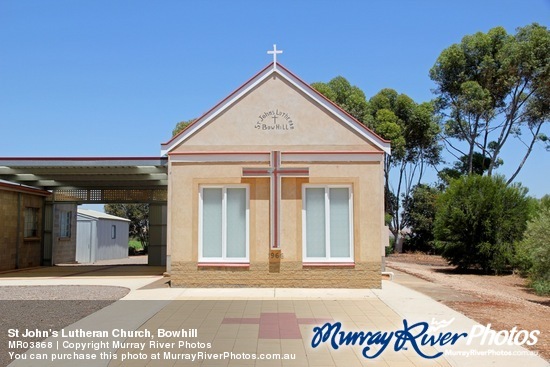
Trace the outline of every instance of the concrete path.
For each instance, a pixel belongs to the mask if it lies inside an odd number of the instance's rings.
[[[332,346],[329,339],[313,348],[311,342],[318,339],[312,328],[340,322],[343,331],[381,332],[391,333],[405,328],[404,323],[411,324],[426,322],[433,328],[435,322],[452,321],[448,326],[429,331],[429,335],[471,333],[473,327],[481,330],[481,326],[474,321],[423,294],[392,281],[383,281],[382,289],[368,290],[326,289],[281,289],[277,288],[255,289],[182,289],[166,287],[162,276],[150,274],[151,269],[145,268],[146,274],[124,267],[107,267],[97,270],[68,276],[65,270],[38,269],[34,271],[35,276],[20,272],[17,276],[0,275],[0,285],[19,285],[88,284],[126,286],[132,290],[126,297],[64,329],[64,333],[71,336],[45,339],[52,344],[53,348],[31,349],[26,353],[27,359],[16,361],[9,366],[183,366],[191,365],[214,366],[382,366],[386,367],[423,366],[519,366],[542,367],[550,364],[523,348],[510,345],[490,345],[480,337],[472,339],[468,346],[466,337],[459,337],[455,345],[421,345],[418,338],[418,352],[410,340],[400,349],[394,333],[387,347],[376,358],[366,359],[363,354],[372,355],[382,348],[376,345],[350,345]],[[94,355],[96,360],[74,360],[84,354]],[[87,331],[105,331],[106,335],[85,336]],[[43,355],[49,360],[38,362],[29,358]],[[409,331],[413,334],[419,334],[422,324]],[[442,355],[432,359],[422,358],[419,352],[429,356]],[[52,353],[58,358],[72,358],[51,362]],[[295,359],[258,359],[263,358],[291,358]],[[370,342],[383,340],[370,338]]]

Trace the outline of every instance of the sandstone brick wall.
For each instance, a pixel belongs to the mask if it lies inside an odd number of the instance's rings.
[[[257,262],[251,263],[249,267],[223,267],[218,266],[206,267],[198,267],[196,262],[172,262],[171,281],[173,287],[269,287],[292,288],[381,288],[380,263],[356,263],[354,268],[342,267],[306,267],[300,262],[291,262],[269,263],[266,258],[265,263]]]
[[[17,230],[17,217],[18,195],[17,193],[8,191],[0,190],[0,223],[2,223],[2,230],[0,233],[0,271],[5,270],[14,269],[16,266],[16,252]]]
[[[72,263],[76,262],[76,247],[77,205],[72,203],[66,204],[55,204],[54,207],[53,238],[52,251],[53,255],[53,264]],[[71,212],[72,216],[71,223],[71,237],[61,237],[60,235],[61,215],[65,212]]]
[[[44,201],[43,197],[26,193],[4,190],[0,190],[0,223],[2,223],[2,233],[0,233],[0,270],[9,270],[18,268],[33,267],[41,265],[42,227],[42,216]],[[24,207],[38,208],[38,230],[39,236],[31,238],[24,238]]]

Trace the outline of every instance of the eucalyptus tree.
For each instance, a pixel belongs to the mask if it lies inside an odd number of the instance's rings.
[[[399,235],[402,228],[401,209],[402,199],[408,197],[413,186],[421,181],[426,167],[438,164],[440,160],[440,148],[438,141],[439,126],[434,113],[434,106],[431,102],[417,103],[404,94],[398,94],[394,89],[384,89],[367,101],[364,92],[357,87],[352,85],[344,78],[339,76],[326,83],[313,83],[313,87],[347,112],[383,138],[391,141],[392,147],[392,156],[386,156],[385,165],[385,190],[386,212],[391,215],[390,229],[395,236]],[[397,173],[390,175],[395,167]]]
[[[364,92],[356,86],[351,85],[348,80],[341,76],[337,76],[327,83],[318,82],[310,85],[315,89],[359,121],[363,123],[368,114],[368,104]]]
[[[194,118],[186,121],[181,121],[177,123],[172,132],[172,135],[173,137],[180,133],[182,131],[193,122],[197,119]]]
[[[518,138],[526,147],[520,162],[507,182],[512,182],[520,171],[536,143],[541,142],[548,151],[550,147],[545,130],[550,119],[550,33],[546,27],[535,23],[518,29],[515,35],[508,34],[504,28],[496,27],[485,33],[480,32],[466,36],[457,44],[452,45],[441,53],[430,71],[430,76],[437,86],[435,92],[438,97],[438,109],[446,120],[443,125],[443,134],[447,148],[458,157],[467,156],[468,175],[473,173],[476,152],[489,159],[486,174],[491,175],[496,167],[503,162],[499,157],[510,138]]]
[[[405,94],[398,94],[394,89],[383,89],[369,100],[370,114],[365,121],[366,125],[385,138],[392,140],[392,155],[387,157],[385,164],[385,185],[388,210],[392,217],[390,228],[395,237],[401,234],[403,223],[401,214],[402,200],[408,199],[414,186],[420,184],[427,167],[433,167],[440,163],[441,159],[440,155],[441,149],[438,141],[439,129],[439,123],[435,115],[435,110],[432,102],[417,103]]]

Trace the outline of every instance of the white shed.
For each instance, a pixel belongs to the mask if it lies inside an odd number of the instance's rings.
[[[77,238],[76,261],[83,263],[89,263],[101,260],[128,258],[129,224],[131,220],[91,210],[81,209],[79,208],[77,214]]]

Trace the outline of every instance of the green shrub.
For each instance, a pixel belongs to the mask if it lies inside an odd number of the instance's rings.
[[[546,295],[550,294],[550,206],[541,202],[540,209],[533,219],[528,223],[524,238],[518,245],[517,251],[516,264],[524,275],[528,275],[531,281],[530,283],[537,293],[542,295]]]
[[[405,251],[420,251],[430,253],[438,253],[435,244],[433,230],[436,211],[436,204],[437,198],[440,194],[440,190],[423,184],[418,184],[412,189],[410,197],[405,200],[404,205],[404,226],[410,227],[411,231],[404,244]]]
[[[143,248],[142,244],[139,239],[134,238],[130,238],[129,243],[129,247],[132,248],[137,251],[140,250],[144,249]]]
[[[546,280],[535,280],[530,283],[530,285],[535,291],[538,295],[545,296],[549,296],[550,294],[550,281]]]
[[[462,177],[451,182],[447,190],[438,198],[434,230],[436,245],[441,251],[443,257],[451,264],[461,269],[466,269],[472,267],[479,267],[487,272],[492,271],[499,273],[507,269],[512,265],[515,258],[515,243],[521,239],[527,224],[529,208],[528,201],[526,197],[527,190],[519,185],[507,186],[503,176],[483,176],[473,175]]]
[[[385,249],[385,255],[386,257],[393,253],[394,252],[395,244],[395,238],[391,237],[389,239],[389,246],[386,246]]]

